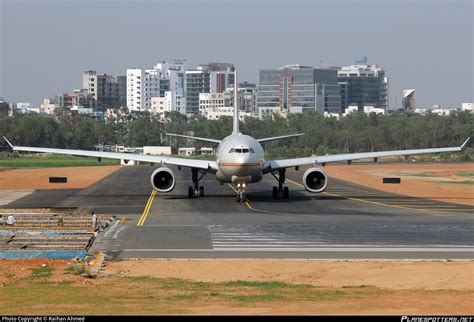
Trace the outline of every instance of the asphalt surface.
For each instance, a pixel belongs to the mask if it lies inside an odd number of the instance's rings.
[[[221,185],[209,173],[200,182],[205,188],[205,198],[188,199],[187,190],[191,182],[191,171],[187,169],[178,170],[173,168],[177,181],[174,190],[167,194],[152,194],[149,177],[155,168],[144,166],[123,168],[86,189],[61,191],[38,191],[5,207],[45,207],[74,208],[81,213],[93,211],[123,216],[127,219],[124,224],[117,224],[100,234],[91,250],[92,254],[100,249],[113,259],[136,258],[417,258],[421,259],[474,258],[474,207],[444,203],[425,199],[395,195],[366,188],[330,178],[327,192],[320,194],[310,194],[300,185],[303,171],[288,171],[287,175],[290,192],[290,199],[273,199],[271,190],[276,181],[271,175],[265,176],[262,182],[250,185],[247,190],[248,203],[236,203],[235,193],[230,185]]]

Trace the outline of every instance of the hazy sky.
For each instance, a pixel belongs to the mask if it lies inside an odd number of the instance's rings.
[[[223,0],[207,1],[192,0],[158,1],[83,0],[79,1],[41,0],[0,0],[0,96],[11,102],[30,102],[38,106],[43,98],[82,87],[82,70],[94,69],[101,73],[124,75],[127,67],[151,67],[159,61],[175,58],[187,59],[188,68],[207,62],[230,62],[237,65],[240,81],[258,82],[258,70],[262,68],[276,68],[290,63],[321,66],[321,60],[327,65],[349,65],[367,55],[369,63],[378,64],[385,69],[389,79],[389,106],[400,105],[402,89],[413,88],[417,89],[417,106],[429,107],[437,103],[444,106],[473,101],[473,25],[474,5],[472,0],[458,1],[374,1],[294,1],[227,1]]]

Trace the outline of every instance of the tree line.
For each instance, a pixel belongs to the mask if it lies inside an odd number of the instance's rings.
[[[315,111],[301,114],[290,114],[287,119],[275,114],[263,120],[255,118],[247,118],[240,124],[242,133],[258,138],[297,133],[305,133],[303,137],[265,143],[267,157],[292,157],[344,153],[453,146],[458,146],[468,137],[472,136],[474,127],[474,114],[460,111],[447,116],[398,113],[384,115],[354,113],[340,119],[325,117]],[[166,113],[167,122],[163,123],[157,116],[144,112],[124,115],[111,119],[106,123],[96,121],[88,117],[77,115],[73,116],[64,114],[56,118],[46,117],[35,114],[20,114],[10,117],[0,114],[0,133],[19,145],[79,149],[93,149],[95,145],[102,144],[107,145],[118,144],[133,147],[149,145],[195,146],[200,147],[209,145],[202,142],[189,142],[185,139],[169,138],[165,133],[183,134],[221,139],[230,134],[232,130],[232,117],[223,117],[218,120],[208,120],[202,117],[190,119],[176,112]],[[462,155],[465,161],[474,156],[472,140],[468,145],[470,149]]]

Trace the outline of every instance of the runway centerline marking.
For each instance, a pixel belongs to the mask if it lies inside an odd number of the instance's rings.
[[[148,200],[145,208],[137,224],[137,226],[143,226],[144,223],[149,213],[149,211],[153,202],[154,198],[156,194],[156,190],[154,189],[153,189]]]

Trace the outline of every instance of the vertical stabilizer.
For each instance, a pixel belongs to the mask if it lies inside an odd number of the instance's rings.
[[[238,97],[237,74],[235,66],[234,69],[234,109],[233,126],[233,130],[232,134],[238,134],[240,133],[239,126],[239,120],[238,101]]]

